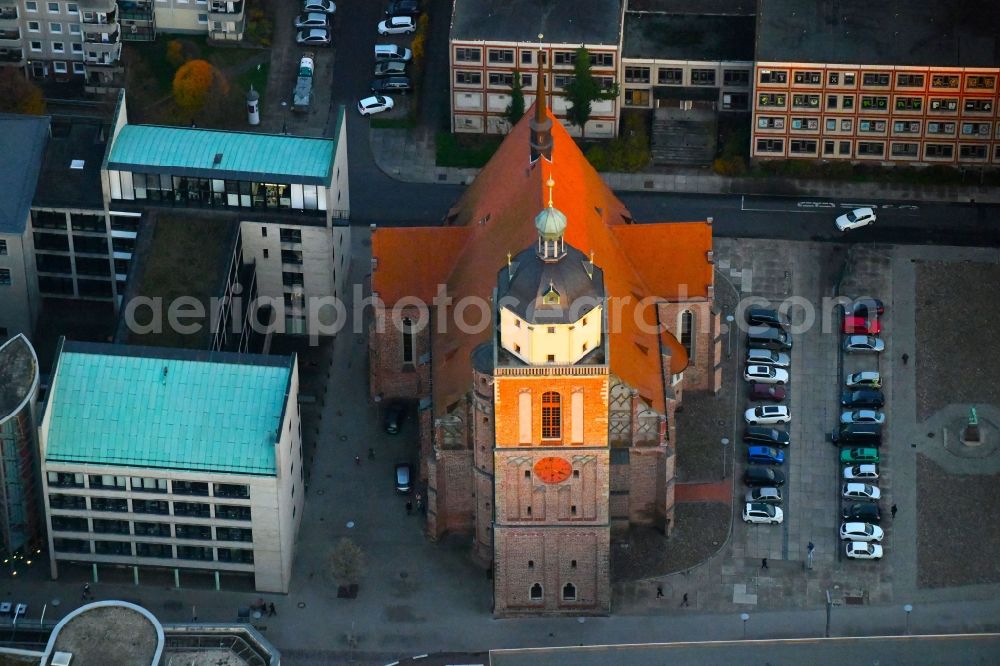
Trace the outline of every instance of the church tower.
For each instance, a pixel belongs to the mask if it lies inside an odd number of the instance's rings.
[[[508,265],[499,271],[494,295],[496,332],[492,348],[495,435],[493,453],[493,507],[494,612],[498,617],[528,614],[605,614],[610,612],[609,453],[608,420],[609,373],[604,275],[593,259],[565,242],[566,225],[574,223],[553,205],[554,180],[548,176],[548,205],[536,216],[537,244],[508,259]],[[546,155],[545,136],[532,136],[533,161]],[[549,161],[540,161],[534,168],[553,169]]]

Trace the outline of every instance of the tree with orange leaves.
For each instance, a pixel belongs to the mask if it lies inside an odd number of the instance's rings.
[[[229,88],[228,83],[221,72],[205,60],[198,59],[186,62],[176,72],[173,82],[173,94],[175,102],[186,112],[195,113],[202,109],[210,95],[222,97],[228,96]]]
[[[22,70],[12,68],[0,68],[0,112],[7,112],[20,114],[41,115],[45,113],[46,107],[41,89],[26,78]]]

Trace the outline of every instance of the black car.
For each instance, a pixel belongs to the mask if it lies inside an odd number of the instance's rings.
[[[876,524],[880,524],[880,511],[877,502],[866,502],[864,503],[854,503],[845,505],[842,514],[843,520],[848,521],[856,521]]]
[[[400,16],[419,16],[421,12],[418,0],[391,0],[386,8],[385,13],[385,17]]]
[[[867,319],[874,319],[876,315],[880,315],[884,314],[884,304],[881,300],[873,298],[863,298],[857,300],[845,309],[850,314]]]
[[[867,424],[853,423],[841,425],[838,430],[834,431],[831,437],[832,442],[835,444],[839,443],[847,445],[856,444],[871,447],[877,447],[881,445],[882,438],[882,434],[881,426],[877,424]]]
[[[744,430],[743,437],[743,441],[748,444],[760,445],[777,446],[783,447],[788,446],[790,442],[789,433],[772,428],[760,426],[749,426]]]
[[[784,328],[788,323],[782,318],[776,310],[754,307],[746,310],[746,322],[752,326],[766,326],[778,328]]]
[[[785,477],[782,472],[769,467],[759,466],[749,466],[745,471],[743,479],[746,486],[751,487],[779,487],[785,484]]]
[[[879,408],[884,405],[884,396],[882,392],[877,390],[848,390],[843,392],[841,402],[843,406],[852,407],[864,407]]]
[[[789,333],[778,327],[771,327],[763,325],[754,325],[749,328],[746,337],[746,343],[748,347],[790,351],[792,347],[792,342]]]
[[[386,432],[390,434],[397,434],[401,428],[406,416],[406,408],[404,403],[400,402],[392,402],[386,408],[384,425]]]
[[[410,81],[408,77],[402,76],[391,76],[393,77],[382,78],[374,80],[371,85],[371,90],[376,93],[383,93],[400,92],[404,93],[411,89]]]

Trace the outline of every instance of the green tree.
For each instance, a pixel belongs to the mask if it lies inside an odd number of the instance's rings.
[[[574,78],[565,88],[565,97],[571,106],[567,111],[568,120],[583,130],[592,113],[592,102],[597,101],[615,99],[619,93],[618,83],[612,84],[611,89],[602,89],[598,80],[594,78],[591,68],[590,55],[587,49],[580,47],[576,52],[576,58],[574,66]]]
[[[515,125],[523,116],[525,112],[525,102],[521,77],[519,71],[515,70],[513,74],[511,93],[511,100],[505,111],[505,117],[511,126]]]

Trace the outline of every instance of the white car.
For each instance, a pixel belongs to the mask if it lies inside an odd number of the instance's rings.
[[[868,409],[858,409],[858,410],[843,411],[840,420],[841,424],[858,423],[874,424],[883,425],[885,422],[885,414],[876,410]]]
[[[335,3],[329,0],[305,0],[303,10],[305,12],[320,12],[328,14],[332,14],[335,13],[337,8]]]
[[[747,356],[746,360],[748,364],[766,364],[786,368],[790,365],[790,359],[788,354],[767,349],[759,348],[752,348],[747,350]]]
[[[876,464],[867,463],[849,466],[843,468],[843,478],[847,481],[872,481],[879,478],[878,468]]]
[[[843,540],[866,542],[874,541],[879,542],[883,539],[884,533],[879,526],[864,522],[843,522],[840,528],[840,538]]]
[[[416,29],[416,24],[414,18],[410,16],[394,16],[378,23],[378,32],[380,35],[414,33]]]
[[[849,374],[845,377],[845,385],[849,388],[870,388],[877,389],[881,387],[882,383],[880,373],[876,371],[862,371]]]
[[[844,483],[842,491],[842,496],[848,499],[865,500],[878,501],[881,496],[880,489],[876,486],[864,483]]]
[[[836,219],[836,226],[838,230],[844,231],[863,227],[874,223],[876,219],[876,215],[872,208],[865,207],[852,210]]]
[[[780,489],[776,487],[762,487],[758,488],[754,488],[746,492],[745,496],[745,500],[748,504],[753,503],[778,504],[782,503],[782,497]]]
[[[787,383],[789,376],[786,370],[772,366],[764,365],[748,365],[745,371],[744,377],[746,381],[767,384],[783,384]]]
[[[845,547],[847,558],[858,559],[881,559],[883,554],[883,550],[881,545],[874,543],[855,541],[851,541]]]
[[[296,42],[301,45],[320,46],[329,46],[331,43],[331,34],[329,30],[325,28],[311,28],[299,30],[296,35]]]
[[[745,504],[742,514],[742,519],[748,523],[779,524],[783,522],[783,512],[781,508],[770,504],[762,503],[748,503]]]
[[[320,12],[309,12],[296,17],[295,22],[295,27],[300,29],[307,28],[324,28],[328,26],[328,21],[327,14]]]
[[[779,405],[762,405],[745,410],[745,419],[747,423],[753,425],[776,424],[783,424],[790,421],[790,414],[787,406]]]
[[[884,341],[880,338],[875,336],[859,335],[845,335],[843,343],[843,349],[847,352],[868,352],[879,353],[884,351],[885,346]]]
[[[392,97],[376,95],[359,100],[358,111],[364,116],[375,114],[390,110],[395,106]]]

